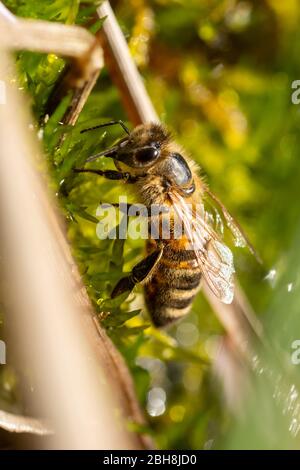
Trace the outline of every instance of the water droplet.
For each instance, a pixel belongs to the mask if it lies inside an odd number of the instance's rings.
[[[289,283],[287,286],[287,291],[290,293],[293,289],[293,283]]]
[[[296,437],[299,431],[300,427],[299,421],[295,418],[294,417],[291,421],[289,428],[289,430],[294,437]]]
[[[154,387],[148,392],[147,401],[147,410],[150,416],[156,417],[161,415],[165,412],[166,408],[165,404],[166,398],[166,393],[164,389],[160,387]]]
[[[273,289],[276,283],[277,273],[276,269],[271,269],[268,273],[264,278],[264,280],[268,281]]]
[[[42,128],[40,129],[39,129],[37,134],[38,140],[42,141],[41,140],[43,139],[44,131]]]

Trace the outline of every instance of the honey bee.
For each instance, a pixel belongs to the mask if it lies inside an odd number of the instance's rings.
[[[148,221],[149,235],[146,245],[146,257],[134,267],[129,275],[120,279],[111,294],[112,298],[133,289],[136,284],[143,284],[146,304],[154,325],[158,327],[163,327],[188,314],[194,299],[200,288],[200,280],[204,280],[215,295],[223,302],[227,304],[232,302],[234,294],[234,268],[232,251],[223,243],[221,236],[214,228],[208,212],[204,209],[197,214],[196,208],[208,196],[220,207],[228,227],[241,244],[247,244],[254,255],[254,250],[237,224],[224,206],[210,190],[199,175],[195,164],[175,142],[168,131],[163,125],[157,123],[141,124],[130,132],[122,121],[114,121],[84,130],[82,132],[120,123],[127,135],[110,148],[88,158],[89,162],[103,156],[113,158],[117,170],[105,170],[77,169],[78,172],[92,172],[113,180],[122,180],[128,184],[134,184],[140,201],[148,210]],[[158,236],[154,238],[150,229],[154,219],[159,222]],[[153,206],[165,208],[161,213],[154,215],[150,211]],[[163,230],[166,221],[169,225],[169,235],[165,238]],[[176,230],[178,223],[183,229],[179,236]]]

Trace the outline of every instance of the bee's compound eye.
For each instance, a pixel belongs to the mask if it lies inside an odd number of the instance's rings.
[[[145,147],[141,149],[136,151],[135,156],[135,158],[136,162],[143,165],[149,163],[153,161],[158,157],[160,153],[159,149],[153,147],[148,146],[150,147]]]

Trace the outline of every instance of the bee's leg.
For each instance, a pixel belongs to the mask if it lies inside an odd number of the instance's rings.
[[[131,291],[135,285],[143,281],[146,281],[149,276],[150,276],[160,260],[163,253],[163,247],[162,247],[152,253],[136,265],[132,270],[130,275],[121,279],[114,288],[111,295],[111,298],[114,298],[118,296],[127,291]]]
[[[137,179],[136,177],[127,172],[121,172],[114,170],[96,170],[92,169],[76,168],[75,167],[74,172],[79,173],[91,173],[96,174],[102,176],[107,179],[112,180],[122,180],[127,183],[134,183],[138,180]]]

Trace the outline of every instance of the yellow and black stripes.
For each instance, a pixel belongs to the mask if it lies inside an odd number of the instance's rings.
[[[165,326],[188,313],[191,307],[192,302],[200,287],[201,273],[200,269],[195,258],[195,254],[192,250],[188,250],[183,247],[187,245],[184,240],[178,241],[173,240],[166,243],[164,248],[162,257],[156,267],[155,271],[150,280],[145,286],[145,297],[148,308],[153,321],[156,326]]]

